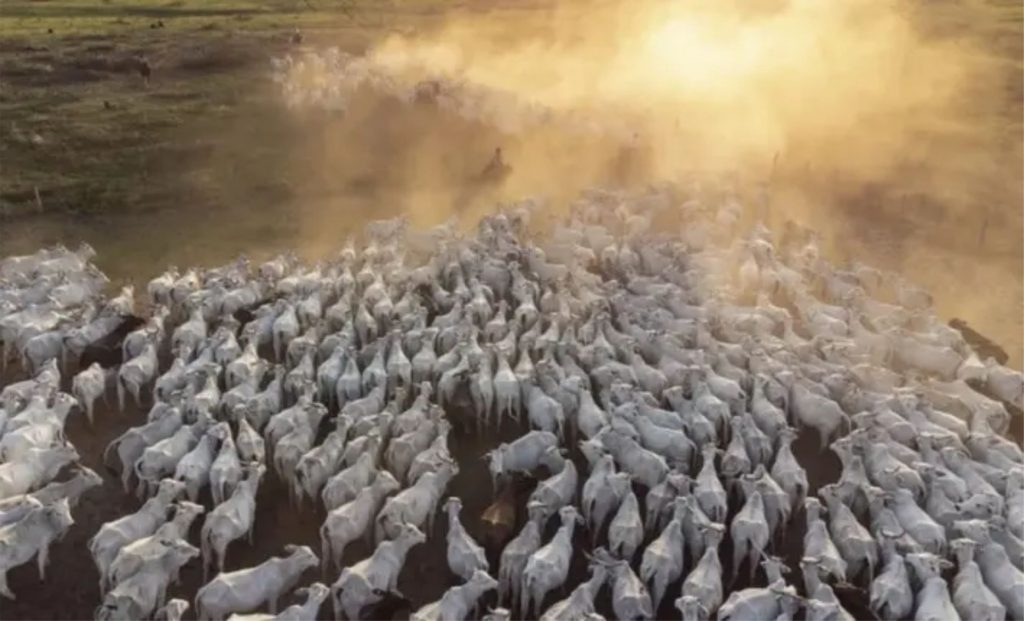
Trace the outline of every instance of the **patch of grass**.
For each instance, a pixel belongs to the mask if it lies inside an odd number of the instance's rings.
[[[118,213],[190,205],[200,209],[229,200],[255,206],[281,197],[281,191],[265,191],[264,185],[277,188],[282,181],[264,178],[281,169],[279,142],[288,139],[286,122],[268,78],[269,58],[295,50],[291,34],[300,28],[307,44],[323,40],[353,51],[361,50],[389,27],[438,15],[442,0],[0,0],[0,219],[38,213]],[[247,185],[230,178],[241,171],[261,181]],[[152,69],[148,83],[139,72],[143,61]],[[234,136],[225,138],[224,128],[233,124]],[[254,138],[239,141],[238,133]],[[243,119],[247,129],[237,131]]]
[[[39,1],[5,0],[0,7],[0,217],[45,211],[94,212],[114,210],[144,210],[175,204],[183,196],[204,196],[195,186],[223,182],[200,173],[214,148],[218,126],[242,108],[248,114],[266,115],[270,93],[267,77],[268,58],[291,50],[293,29],[327,29],[358,22],[356,2],[285,0],[89,0]],[[218,154],[222,158],[239,158],[239,165],[265,157],[272,144],[248,146]],[[372,36],[366,27],[354,27],[364,45]],[[140,72],[143,61],[152,69],[148,84]]]

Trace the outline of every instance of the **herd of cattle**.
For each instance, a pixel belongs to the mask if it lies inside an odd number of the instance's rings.
[[[458,584],[411,613],[412,619],[600,619],[598,596],[607,585],[616,619],[652,619],[677,609],[684,619],[849,619],[871,615],[887,619],[1024,619],[1024,453],[1006,434],[1022,408],[1023,375],[990,358],[983,361],[961,333],[937,320],[928,295],[898,276],[856,263],[840,270],[821,257],[813,233],[793,229],[777,245],[763,226],[748,227],[736,200],[713,205],[669,188],[638,193],[588,192],[558,222],[536,200],[503,206],[465,234],[450,222],[426,231],[408,231],[403,220],[376,221],[330,259],[311,265],[283,255],[254,267],[245,259],[214,269],[169,270],[148,283],[143,318],[131,285],[106,300],[106,278],[90,264],[92,249],[53,248],[0,261],[0,329],[4,366],[14,357],[27,377],[0,392],[0,595],[13,598],[5,573],[35,557],[44,580],[49,546],[69,529],[77,500],[102,482],[64,436],[66,418],[108,396],[142,405],[149,414],[109,444],[103,460],[144,504],[135,512],[101,526],[87,546],[101,577],[97,619],[180,619],[193,604],[166,596],[184,564],[201,562],[206,577],[193,602],[199,619],[314,619],[328,598],[335,618],[392,618],[399,577],[408,552],[432,534],[439,511],[446,513],[447,567]],[[231,544],[251,545],[258,493],[269,468],[290,492],[276,502],[323,504],[320,551],[296,545],[254,567],[228,571]],[[472,535],[460,519],[463,502],[446,491],[460,467],[448,448],[454,424],[486,438],[516,432],[486,455],[495,498]],[[804,430],[843,462],[840,479],[812,490],[796,440]],[[796,566],[775,557],[793,520],[807,523]],[[362,539],[376,546],[369,558],[344,567],[345,547]],[[590,579],[569,585],[571,557],[583,548]],[[314,569],[335,580],[295,588]],[[293,592],[305,601],[277,612],[277,600]],[[188,541],[192,523],[202,519],[199,541]],[[743,574],[753,587],[731,588]]]

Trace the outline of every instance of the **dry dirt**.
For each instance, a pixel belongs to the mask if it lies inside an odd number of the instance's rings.
[[[85,495],[73,513],[75,522],[63,540],[52,546],[47,581],[40,583],[34,561],[9,572],[9,585],[19,599],[1,602],[0,619],[90,619],[99,603],[98,574],[87,549],[87,541],[102,524],[137,510],[141,503],[122,489],[117,475],[101,463],[103,448],[126,429],[144,420],[145,410],[130,405],[124,413],[118,413],[112,391],[110,404],[97,401],[96,426],[90,429],[84,416],[72,415],[67,422],[67,436],[82,455],[82,463],[103,475],[104,484]],[[287,543],[310,545],[319,555],[319,528],[325,515],[322,507],[312,508],[308,503],[299,511],[288,505],[286,491],[271,468],[258,491],[254,547],[238,541],[228,551],[227,570],[253,566],[282,551]],[[479,516],[493,500],[489,473],[481,456],[500,442],[517,436],[525,430],[506,428],[501,433],[480,437],[466,428],[465,408],[458,408],[447,413],[454,425],[450,447],[461,468],[447,492],[464,500],[463,522],[472,536],[481,539]],[[427,543],[412,549],[400,578],[399,588],[416,607],[438,599],[445,589],[457,583],[446,567],[445,551],[446,520],[441,512]],[[820,486],[838,479],[839,461],[829,452],[818,454],[816,438],[804,433],[794,445],[795,455],[808,472],[812,493]],[[182,569],[181,582],[170,590],[169,597],[181,597],[191,602],[202,583],[201,564],[196,560]],[[586,577],[585,551],[589,551],[588,534],[580,530],[577,534],[568,591]],[[789,530],[780,552],[796,570],[805,527],[800,515]],[[362,540],[347,548],[344,561],[347,566],[367,557],[372,550]],[[673,604],[678,588],[669,591],[659,617],[674,617]],[[324,577],[312,570],[303,578],[303,584],[318,580],[331,584],[338,576],[335,571]],[[613,619],[607,588],[599,599],[600,611]],[[719,552],[728,573],[732,545],[726,539]],[[189,541],[197,545],[201,518],[195,524]],[[332,618],[328,601],[319,612],[322,619]],[[200,498],[209,511],[212,505],[207,489]],[[549,523],[546,538],[553,536],[558,520]],[[742,588],[748,584],[744,573],[733,588]],[[636,488],[642,505],[646,490]],[[551,595],[548,606],[563,595]],[[574,456],[579,467],[584,466],[578,453]],[[21,378],[9,375],[9,382]],[[493,596],[486,603],[494,606]],[[294,602],[282,601],[282,607]],[[192,610],[186,618],[195,618]]]

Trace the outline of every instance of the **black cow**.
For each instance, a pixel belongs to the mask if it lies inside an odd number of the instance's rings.
[[[408,619],[412,612],[412,605],[410,600],[397,591],[384,591],[380,589],[373,589],[374,594],[382,599],[375,603],[363,607],[360,612],[359,618],[389,621],[400,619]]]
[[[105,336],[87,345],[83,351],[79,364],[80,368],[86,368],[94,363],[99,363],[102,368],[110,368],[123,363],[123,356],[122,345],[126,336],[146,323],[144,318],[133,315],[124,316],[121,323],[111,332]]]
[[[964,339],[978,355],[979,359],[984,360],[990,357],[995,359],[1000,365],[1005,365],[1008,360],[1008,355],[1006,351],[994,342],[967,325],[966,321],[958,318],[955,318],[949,321],[949,325],[960,332]]]

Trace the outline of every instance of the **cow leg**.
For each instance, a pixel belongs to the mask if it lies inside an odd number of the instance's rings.
[[[7,582],[7,568],[0,570],[0,594],[14,601],[16,598],[14,594],[9,588]]]
[[[738,533],[734,540],[733,556],[732,561],[732,568],[731,572],[733,577],[733,582],[729,584],[734,584],[739,575],[742,562],[746,555],[747,542],[745,537],[742,533]]]
[[[344,567],[342,563],[344,549],[344,545],[340,546],[333,546],[333,554],[332,558],[334,567],[340,569]]]
[[[215,552],[217,557],[217,562],[218,572],[223,572],[224,570],[225,561],[227,545],[226,543],[217,545]]]
[[[125,388],[124,381],[122,377],[118,376],[116,380],[116,389],[118,401],[119,412],[122,413],[124,412],[125,400]]]
[[[40,582],[45,581],[45,571],[48,560],[48,552],[49,544],[48,542],[41,546],[37,555],[37,559]]]

